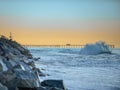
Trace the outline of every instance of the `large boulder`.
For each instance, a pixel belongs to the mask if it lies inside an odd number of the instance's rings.
[[[42,86],[47,87],[51,90],[66,90],[66,87],[64,85],[63,80],[46,80],[42,82],[41,83]]]
[[[94,44],[87,44],[82,50],[81,48],[80,54],[91,55],[93,55],[105,53],[110,54],[111,52],[111,51],[108,46],[108,45],[103,42],[97,42]]]
[[[39,77],[37,73],[38,72],[34,72],[19,70],[20,69],[16,70],[15,71],[17,76],[16,80],[17,78],[17,81],[19,81],[17,85],[17,87],[29,87],[33,88],[36,87],[40,87],[40,82]]]
[[[8,90],[8,88],[0,83],[0,90]]]
[[[30,71],[30,67],[29,70],[24,67],[24,65],[20,64],[16,66],[12,69],[5,72],[1,74],[0,75],[1,78],[0,79],[1,83],[5,84],[8,88],[15,87],[22,87],[29,88],[40,87],[40,81],[38,73],[31,70]]]

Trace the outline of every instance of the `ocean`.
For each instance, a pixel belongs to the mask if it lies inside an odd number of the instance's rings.
[[[82,55],[79,53],[81,49],[82,48],[49,48],[31,47],[33,48],[28,48],[35,58],[40,57],[40,60],[36,61],[35,64],[40,70],[46,74],[46,77],[41,77],[41,82],[42,80],[51,79],[64,80],[64,83],[67,89],[70,90],[120,90],[120,49],[112,49],[112,54],[108,54],[90,55]]]

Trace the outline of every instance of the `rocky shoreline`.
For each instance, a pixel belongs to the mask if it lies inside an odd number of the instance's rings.
[[[28,50],[18,43],[17,42],[5,37],[6,36],[1,36],[0,39],[0,90],[66,90],[66,89],[64,85],[63,80],[46,80],[42,82],[40,81],[40,77],[42,74],[42,73],[39,68],[36,68],[34,61],[38,59],[32,57],[31,52],[30,54],[29,50]]]

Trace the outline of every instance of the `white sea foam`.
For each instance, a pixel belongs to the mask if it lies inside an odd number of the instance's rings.
[[[42,58],[38,61],[36,61],[36,66],[40,68],[44,68],[43,72],[50,75],[51,76],[42,77],[41,79],[63,79],[67,88],[70,90],[119,90],[120,88],[120,49],[114,49],[112,50],[114,54],[109,54],[91,55],[82,55],[78,53],[81,50],[78,48],[74,49],[70,49],[50,48],[39,48],[33,49],[31,48],[30,50],[32,54],[36,57],[40,57]]]
[[[104,53],[111,53],[111,51],[108,46],[108,45],[103,42],[97,42],[94,44],[87,44],[82,50],[81,48],[80,54],[90,55],[94,55]]]

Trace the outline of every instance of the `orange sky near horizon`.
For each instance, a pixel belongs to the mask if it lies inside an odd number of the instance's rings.
[[[39,29],[21,28],[7,28],[4,27],[0,28],[0,30],[1,34],[6,36],[8,37],[10,32],[12,32],[13,38],[13,39],[22,44],[32,44],[37,45],[42,44],[40,45],[48,44],[46,45],[53,44],[64,44],[68,43],[73,44],[81,44],[83,45],[87,43],[95,43],[97,41],[104,41],[108,43],[109,44],[113,44],[117,47],[120,47],[120,43],[119,41],[120,35],[119,30],[113,30],[115,31],[109,30],[105,30],[107,31],[101,30],[90,30],[89,32],[85,30],[80,30],[82,31],[78,30],[46,30],[42,28],[42,31],[39,27]]]

